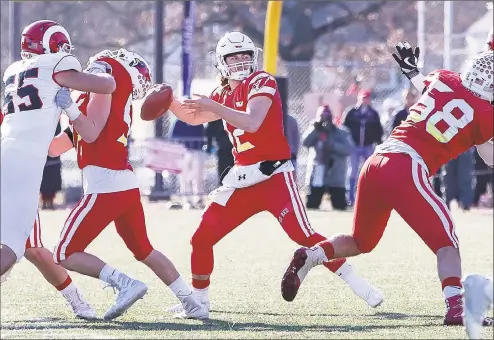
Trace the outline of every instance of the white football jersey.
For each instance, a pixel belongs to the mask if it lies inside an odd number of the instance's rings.
[[[75,56],[64,52],[50,54],[43,54],[29,59],[15,62],[9,66],[5,72],[3,79],[5,86],[5,97],[3,111],[5,116],[1,128],[2,143],[1,141],[2,152],[9,148],[19,149],[29,149],[30,153],[38,153],[46,158],[50,142],[53,138],[61,113],[61,109],[55,105],[55,96],[61,87],[54,79],[54,75],[58,72],[70,70],[82,71],[81,64]]]

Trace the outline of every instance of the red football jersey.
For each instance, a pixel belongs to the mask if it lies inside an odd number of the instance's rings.
[[[437,70],[428,75],[425,82],[426,90],[417,103],[410,108],[410,114],[404,122],[393,130],[391,137],[401,141],[412,147],[422,158],[428,167],[431,175],[435,173],[443,165],[474,146],[483,144],[493,138],[494,120],[493,106],[487,101],[480,99],[462,85],[459,74],[445,70]]]
[[[76,130],[73,131],[78,164],[81,169],[89,165],[92,165],[113,170],[121,170],[132,169],[128,159],[127,140],[130,133],[130,129],[132,121],[132,94],[133,90],[131,77],[122,64],[111,58],[105,57],[100,59],[108,63],[112,66],[112,71],[116,84],[116,90],[112,93],[111,110],[106,124],[97,139],[92,143],[87,143],[78,135]],[[78,98],[77,103],[82,114],[87,115],[87,106],[89,102],[89,93],[83,93]]]
[[[271,75],[263,71],[257,71],[241,82],[239,86],[232,91],[228,85],[224,87],[217,88],[210,96],[211,99],[230,108],[241,111],[246,111],[248,101],[252,98],[259,96],[266,96],[272,100],[272,104],[263,122],[257,131],[252,133],[239,129],[224,121],[225,129],[233,145],[233,153],[235,160],[235,164],[242,165],[250,165],[261,161],[290,159],[290,147],[284,134],[282,104],[276,81]]]

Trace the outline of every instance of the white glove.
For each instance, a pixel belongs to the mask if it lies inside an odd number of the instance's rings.
[[[56,94],[55,101],[56,105],[63,109],[71,121],[73,121],[78,118],[81,114],[77,104],[73,102],[70,94],[70,90],[66,87],[62,87]]]
[[[90,60],[84,72],[92,74],[105,73],[112,74],[112,68],[110,64],[104,61],[99,60],[93,61]]]

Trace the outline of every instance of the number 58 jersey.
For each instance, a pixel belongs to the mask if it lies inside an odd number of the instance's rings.
[[[445,70],[438,70],[429,74],[425,79],[426,90],[417,103],[409,109],[410,113],[406,120],[400,125],[394,129],[390,137],[384,144],[388,144],[394,141],[400,141],[411,147],[423,161],[429,170],[430,175],[435,174],[440,167],[452,159],[476,145],[484,144],[493,138],[494,122],[494,107],[486,100],[480,99],[462,85],[459,74]],[[386,150],[386,146],[377,148]]]
[[[15,62],[6,69],[3,79],[5,86],[4,104],[2,110],[5,116],[1,129],[2,137],[2,153],[14,147],[19,153],[19,149],[26,153],[46,159],[49,145],[53,137],[62,111],[55,103],[55,96],[61,87],[55,80],[54,76],[59,72],[71,70],[82,71],[81,65],[78,59],[70,54],[62,52],[51,54],[42,54],[29,59]]]

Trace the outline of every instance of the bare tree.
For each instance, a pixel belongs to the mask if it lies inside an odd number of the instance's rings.
[[[361,21],[366,21],[368,15],[379,12],[387,1],[357,1],[353,3],[341,1],[330,2],[312,1],[285,1],[283,5],[280,33],[279,54],[284,61],[293,62],[301,62],[299,67],[288,69],[290,79],[297,79],[296,84],[292,81],[292,85],[297,86],[298,90],[304,92],[310,91],[311,85],[311,62],[315,55],[316,42],[324,35]],[[257,43],[262,46],[264,42],[264,20],[266,13],[266,2],[240,1],[227,5],[223,2],[216,1],[211,3],[214,8],[211,12],[221,19],[228,18],[232,26],[240,29]],[[327,19],[315,26],[314,21],[314,13],[324,13]]]

